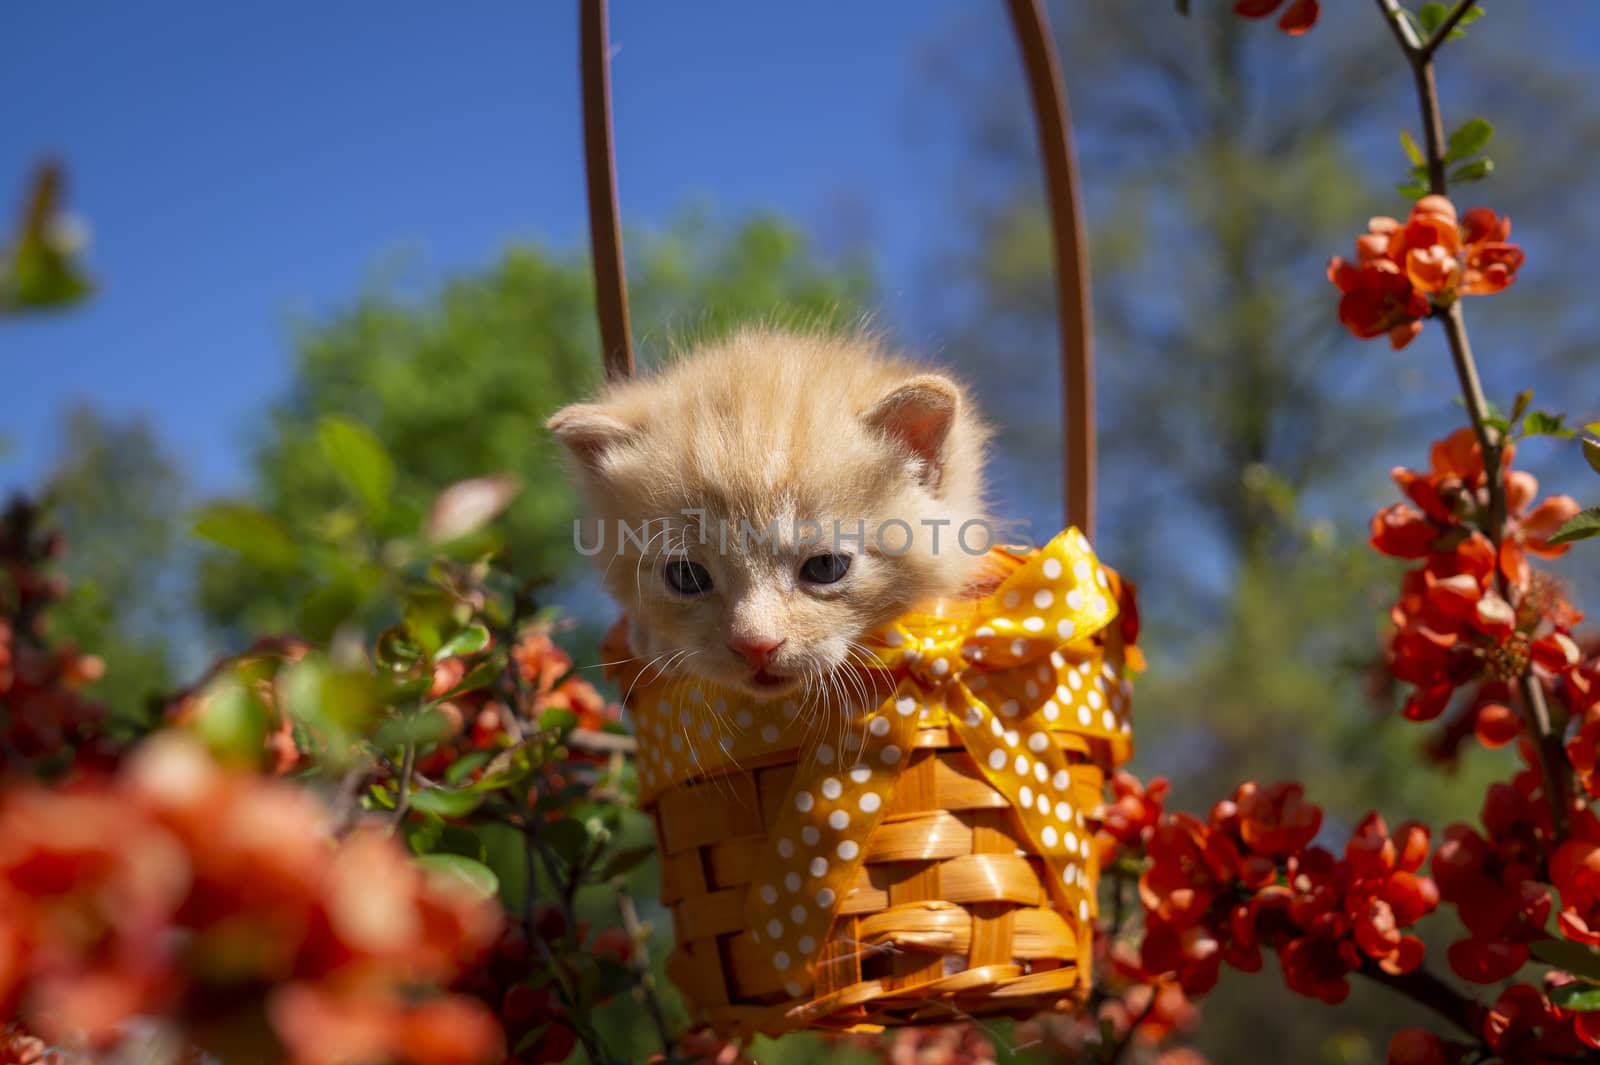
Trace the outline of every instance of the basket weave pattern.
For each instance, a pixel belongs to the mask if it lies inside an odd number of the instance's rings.
[[[662,902],[672,909],[677,945],[667,970],[700,1018],[726,1034],[947,1022],[966,1016],[1025,1015],[1080,1000],[1087,986],[1095,876],[1089,841],[1106,771],[1129,753],[1123,630],[1104,622],[1117,608],[1103,603],[1093,631],[1053,646],[998,634],[997,658],[1016,652],[1025,667],[983,675],[983,651],[968,647],[967,669],[929,671],[913,640],[884,658],[896,664],[896,694],[838,738],[840,749],[816,742],[792,717],[785,728],[761,722],[724,695],[678,684],[630,684],[640,750],[641,797],[655,820],[662,867]],[[707,731],[689,709],[705,706],[705,720],[747,726],[713,742],[685,743]],[[1108,597],[1123,598],[1122,584],[1106,570]],[[822,810],[831,809],[841,836],[828,836]],[[920,686],[932,672],[945,683],[936,690]],[[1023,682],[1035,699],[1019,708]],[[845,832],[843,809],[856,818]]]

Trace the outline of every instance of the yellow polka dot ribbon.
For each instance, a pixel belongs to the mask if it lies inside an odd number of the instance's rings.
[[[797,773],[769,834],[770,848],[758,866],[746,903],[747,926],[794,998],[810,990],[818,951],[861,866],[867,841],[882,818],[922,726],[951,729],[993,787],[1007,797],[1048,870],[1053,902],[1064,916],[1084,922],[1095,910],[1090,868],[1091,834],[1084,820],[1099,795],[1085,795],[1053,733],[1068,732],[1110,743],[1115,761],[1127,756],[1131,731],[1128,687],[1093,640],[1119,613],[1115,586],[1077,529],[1069,529],[1035,552],[996,551],[1008,574],[988,596],[946,605],[942,613],[902,617],[865,640],[879,658],[868,678],[890,697],[857,700],[859,706],[827,707],[827,728],[795,699],[764,703],[734,691],[679,678],[625,677],[638,740],[641,801],[647,806],[667,788],[790,752],[797,756]],[[871,683],[839,686],[866,695]]]

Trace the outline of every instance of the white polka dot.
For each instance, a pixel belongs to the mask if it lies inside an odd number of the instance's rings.
[[[816,761],[820,764],[825,765],[831,765],[835,756],[834,748],[830,745],[825,743],[818,746],[815,752]]]
[[[1019,605],[1020,601],[1020,592],[1013,590],[1006,593],[1003,599],[1004,606],[1008,609],[1013,609]]]
[[[988,684],[988,678],[981,674],[969,678],[968,683],[969,688],[975,691],[981,691],[987,688]],[[980,649],[969,651],[973,658],[981,660],[984,652]]]
[[[989,753],[988,762],[991,768],[997,771],[1004,768],[1007,758],[1006,754],[1003,750],[996,748]]]
[[[1110,710],[1106,710],[1103,714],[1102,723],[1105,729],[1109,731],[1116,731],[1117,723],[1115,716]]]
[[[771,884],[762,885],[759,892],[762,902],[768,905],[775,904],[777,899],[777,891]]]
[[[1092,579],[1092,574],[1090,565],[1087,560],[1080,558],[1074,562],[1073,569],[1074,575],[1077,581],[1086,583]]]
[[[1042,752],[1048,747],[1048,739],[1043,732],[1034,732],[1028,738],[1027,745],[1030,750],[1037,753]]]
[[[829,867],[829,862],[824,858],[819,856],[812,859],[809,865],[809,872],[813,878],[820,878],[826,875]]]
[[[950,669],[948,660],[942,657],[933,661],[930,668],[935,676],[942,677],[948,674]]]
[[[1041,589],[1034,594],[1033,599],[1033,603],[1036,608],[1041,609],[1047,609],[1053,602],[1054,598],[1053,594],[1048,590]]]
[[[1034,700],[1038,699],[1040,692],[1039,684],[1030,678],[1025,684],[1025,693],[1030,700]]]
[[[801,885],[801,879],[797,873],[791,872],[785,876],[785,888],[788,892],[792,893],[799,892]]]
[[[709,741],[712,736],[712,730],[709,722],[703,722],[699,730],[699,735],[703,741]]]
[[[741,709],[736,715],[735,720],[736,724],[741,730],[750,727],[753,723],[753,717],[751,713],[748,709]]]
[[[779,951],[773,955],[773,964],[775,968],[781,972],[786,970],[790,967],[791,961],[790,956],[785,952]]]
[[[849,775],[853,783],[860,784],[866,783],[871,776],[871,768],[864,766],[858,766],[850,770]]]
[[[1080,920],[1087,921],[1089,918],[1089,902],[1085,899],[1079,901],[1079,916]]]
[[[817,894],[815,898],[816,905],[820,908],[827,909],[832,907],[836,898],[835,892],[830,888],[823,888]]]
[[[1058,833],[1054,826],[1046,826],[1041,833],[1042,842],[1046,848],[1053,848],[1057,845],[1059,837]]]
[[[698,686],[692,689],[690,693],[690,698],[693,703],[703,703],[705,700],[704,691]]]
[[[849,821],[848,814],[842,810],[835,810],[828,816],[828,823],[830,827],[837,831],[841,831],[847,827]]]
[[[1094,709],[1100,709],[1104,701],[1103,697],[1099,691],[1091,688],[1086,694],[1086,701],[1089,706]]]
[[[799,710],[798,704],[791,700],[785,702],[784,709],[784,714],[787,719],[791,720],[798,716]]]
[[[671,741],[671,747],[673,751],[683,751],[683,741],[681,735],[673,734]]]
[[[853,840],[842,840],[837,846],[836,853],[841,860],[849,861],[854,859],[859,854],[859,847]]]
[[[1070,619],[1062,619],[1057,622],[1056,629],[1058,638],[1065,640],[1070,640],[1074,637],[1075,631],[1075,626]]]
[[[902,716],[909,716],[918,709],[918,705],[915,699],[909,696],[903,696],[896,700],[896,712]]]
[[[1019,658],[1024,656],[1027,652],[1028,646],[1026,641],[1022,639],[1016,639],[1012,641],[1010,650],[1012,655]]]
[[[1043,565],[1042,571],[1046,578],[1053,580],[1060,578],[1063,568],[1061,563],[1057,558],[1047,558]]]
[[[871,734],[875,736],[884,736],[890,729],[890,722],[884,717],[875,715],[868,723],[868,729]]]
[[[861,810],[868,813],[872,813],[879,809],[881,804],[881,800],[878,794],[873,792],[866,792],[859,797],[858,801],[858,805]]]
[[[1067,788],[1070,782],[1070,775],[1066,769],[1056,771],[1052,778],[1052,785],[1059,790],[1063,790]]]
[[[969,705],[964,713],[963,720],[968,727],[976,727],[980,725],[983,719],[982,712],[980,708],[976,705]]]
[[[824,797],[830,800],[837,799],[843,790],[840,781],[835,778],[830,777],[825,779],[820,789]]]
[[[1045,794],[1041,793],[1038,797],[1037,808],[1041,816],[1048,816],[1050,812],[1051,808],[1049,800]]]
[[[1079,869],[1075,866],[1068,866],[1064,871],[1062,876],[1063,882],[1069,886],[1075,884],[1078,879],[1079,873]]]
[[[880,754],[880,759],[887,765],[892,765],[897,763],[901,756],[901,749],[893,745],[889,745],[884,747]]]
[[[1009,746],[1014,747],[1020,742],[1020,735],[1018,731],[1014,729],[1009,729],[1004,732],[1003,740]]]
[[[1069,687],[1074,691],[1080,690],[1083,686],[1083,681],[1082,674],[1075,670],[1067,673],[1067,682]]]
[[[1072,611],[1079,611],[1083,609],[1084,603],[1084,596],[1082,591],[1077,588],[1073,588],[1065,595],[1065,603]]]
[[[807,825],[802,828],[801,835],[802,841],[806,846],[811,847],[816,846],[820,841],[820,833],[819,829],[811,825]]]
[[[776,725],[768,724],[762,728],[760,736],[763,742],[768,743],[774,743],[778,738],[779,734],[779,730]]]
[[[815,799],[809,792],[803,791],[796,795],[795,803],[797,810],[803,813],[808,812],[813,808]]]
[[[1031,807],[1033,803],[1033,792],[1030,786],[1024,785],[1020,790],[1021,802],[1023,806]]]
[[[1070,821],[1073,813],[1072,809],[1067,802],[1061,801],[1056,803],[1054,809],[1054,813],[1057,820],[1065,823]]]
[[[797,905],[791,909],[790,914],[791,923],[798,925],[802,924],[805,920],[807,915],[805,907]]]
[[[1074,832],[1068,831],[1064,837],[1065,845],[1068,850],[1077,850],[1078,846],[1078,838]]]
[[[796,997],[802,994],[804,989],[801,984],[794,982],[785,982],[784,987],[785,993],[792,997]]]
[[[1036,779],[1041,785],[1045,783],[1049,775],[1048,770],[1043,761],[1035,762],[1034,771],[1034,775]]]
[[[783,923],[777,918],[771,918],[766,925],[766,932],[772,938],[776,939],[782,936],[783,928]]]
[[[900,647],[904,642],[904,635],[898,630],[890,630],[885,637],[885,643],[890,647]]]
[[[1036,633],[1040,632],[1044,629],[1045,625],[1043,618],[1036,616],[1030,616],[1023,620],[1023,628],[1031,633]]]
[[[796,945],[802,954],[809,955],[814,951],[816,946],[815,939],[810,936],[802,936]]]
[[[1104,589],[1109,590],[1109,581],[1105,572],[1102,570],[1096,573],[1096,581],[1099,586]]]
[[[1059,719],[1060,713],[1060,708],[1054,700],[1046,700],[1042,708],[1043,715],[1047,721],[1053,722]]]
[[[1088,707],[1084,705],[1080,705],[1078,711],[1078,718],[1081,724],[1087,726],[1092,723],[1092,715]]]
[[[1030,772],[1031,766],[1031,762],[1024,756],[1019,754],[1016,757],[1013,765],[1015,772],[1019,775],[1025,776]]]

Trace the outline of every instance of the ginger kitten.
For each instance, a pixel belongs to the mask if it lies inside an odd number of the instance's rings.
[[[595,557],[610,592],[628,612],[634,652],[664,672],[698,676],[766,698],[821,684],[823,677],[864,653],[855,642],[913,606],[960,593],[977,574],[993,538],[983,500],[983,453],[989,433],[958,383],[891,354],[872,336],[749,329],[686,354],[650,377],[611,384],[594,401],[566,406],[546,423],[571,457],[593,520],[580,526],[579,549]]]

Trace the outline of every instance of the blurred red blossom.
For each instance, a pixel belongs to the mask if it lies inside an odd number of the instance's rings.
[[[1248,18],[1266,18],[1283,9],[1278,21],[1279,28],[1288,35],[1299,35],[1305,33],[1316,23],[1320,13],[1319,0],[1286,0],[1271,0],[1236,0],[1234,7],[1235,12]]]

